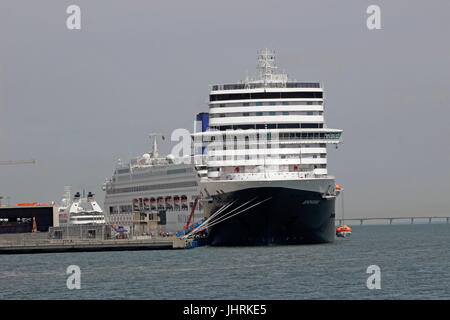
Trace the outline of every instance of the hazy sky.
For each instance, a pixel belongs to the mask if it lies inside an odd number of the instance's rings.
[[[329,147],[329,171],[345,189],[345,216],[449,215],[450,147],[450,41],[449,1],[298,1],[122,1],[103,0],[39,1],[1,0],[0,5],[0,160],[36,158],[36,165],[0,166],[0,195],[10,198],[10,203],[38,201],[43,203],[60,200],[65,185],[94,192],[102,204],[104,196],[100,186],[112,173],[118,157],[126,161],[149,150],[148,133],[157,131],[169,135],[175,127],[191,129],[195,114],[205,110],[209,84],[234,82],[256,73],[256,50],[265,47],[276,49],[278,66],[298,81],[321,81],[324,85],[327,102],[325,116],[328,127],[344,129],[344,144],[337,149]],[[68,30],[66,9],[71,3],[81,6],[81,30]],[[372,3],[381,7],[381,30],[368,30],[366,9]],[[160,144],[163,153],[169,152],[172,144]]]

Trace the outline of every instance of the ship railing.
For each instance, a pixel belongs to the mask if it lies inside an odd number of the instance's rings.
[[[209,132],[213,132],[219,135],[225,133],[230,136],[235,136],[237,141],[249,141],[244,138],[246,136],[256,136],[256,134],[262,134],[266,133],[271,133],[271,138],[264,139],[262,138],[259,139],[265,141],[274,143],[276,142],[304,140],[329,140],[333,141],[340,140],[341,136],[341,132],[332,132],[328,133],[320,132],[301,132],[293,133],[296,135],[290,137],[290,133],[278,132],[272,133],[274,132],[267,131],[271,129],[250,129],[253,130],[260,130],[264,132],[254,132],[250,133],[244,132],[234,133],[235,130],[224,130],[210,129]],[[195,147],[200,148],[208,145],[213,142],[226,144],[224,142],[218,142],[215,140],[206,139],[209,137],[207,136],[197,136],[194,141]],[[275,137],[278,134],[277,140],[272,139],[272,136]],[[217,135],[210,135],[211,137],[215,137]],[[281,136],[288,134],[289,136]],[[314,130],[313,128],[308,130]]]
[[[321,88],[320,83],[316,82],[284,82],[280,82],[256,83],[247,83],[229,84],[211,85],[211,91],[228,90],[254,89],[261,88]]]
[[[243,181],[251,179],[257,180],[274,179],[310,179],[315,178],[320,176],[311,171],[305,171],[291,172],[285,171],[287,172],[269,172],[263,173],[265,172],[253,173],[233,173],[223,174],[217,177],[217,180],[232,180]]]

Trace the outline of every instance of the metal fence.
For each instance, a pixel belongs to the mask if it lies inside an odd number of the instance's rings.
[[[49,239],[62,240],[104,240],[111,239],[111,226],[104,224],[94,225],[71,225],[56,227],[49,227],[48,237]]]

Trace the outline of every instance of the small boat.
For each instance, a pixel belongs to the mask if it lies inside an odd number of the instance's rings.
[[[336,228],[336,236],[341,237],[346,237],[351,235],[352,228],[347,225],[341,225]]]
[[[137,199],[133,199],[133,211],[138,211],[139,209],[139,200]]]
[[[148,198],[144,198],[144,210],[148,210],[146,211],[150,210],[150,200]]]
[[[151,210],[155,210],[157,209],[156,205],[156,201],[155,198],[151,197],[153,198],[150,198],[151,208],[150,206]]]
[[[339,237],[347,237],[351,235],[352,231],[351,227],[347,225],[341,225],[336,228],[336,236]],[[339,185],[337,184],[335,185],[336,191],[338,191],[341,197],[342,213],[342,222],[343,224],[345,220],[344,211],[344,192],[343,194],[344,189]]]

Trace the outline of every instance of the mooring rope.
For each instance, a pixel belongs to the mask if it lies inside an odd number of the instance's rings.
[[[219,219],[215,221],[209,225],[207,226],[209,227],[213,226],[219,223],[229,219],[230,218],[248,210],[269,200],[273,197],[270,197],[257,203],[238,212],[230,216],[226,217],[222,217]]]
[[[194,231],[195,231],[206,224],[212,219],[225,210],[236,202],[238,200],[234,200],[234,201],[228,203],[224,205],[220,208],[207,219],[199,226],[187,234],[182,237],[182,239],[184,239],[188,237],[194,233]]]
[[[258,197],[254,197],[254,198],[227,213],[226,213],[219,219],[212,221],[219,213],[223,212],[226,208],[217,211],[206,220],[201,225],[194,229],[189,233],[182,238],[186,238],[199,232],[203,230],[208,227],[208,223],[213,223],[219,220],[237,210],[243,206],[256,199]],[[237,199],[230,204],[227,208],[229,207],[237,201]]]
[[[234,209],[229,212],[226,213],[222,216],[213,221],[211,221],[211,224],[219,221],[220,220],[221,220],[232,213],[244,206],[248,204],[258,198],[256,197],[254,197],[254,198],[248,201]]]
[[[186,237],[192,236],[193,235],[209,227],[211,227],[231,218],[250,209],[267,201],[271,199],[273,197],[270,197],[257,203],[250,206],[230,216],[229,214],[238,209],[244,205],[247,204],[255,199],[256,197],[249,201],[248,201],[242,205],[218,219],[211,223],[206,226],[205,227],[205,223],[195,229],[190,233],[185,236]]]

